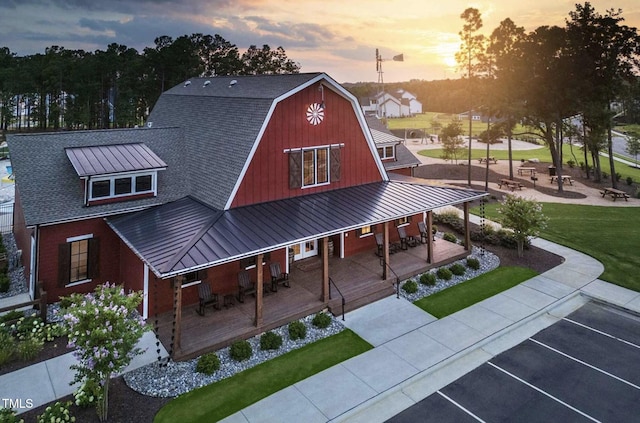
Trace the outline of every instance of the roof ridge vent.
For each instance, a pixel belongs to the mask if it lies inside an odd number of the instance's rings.
[[[206,80],[203,85],[203,88],[206,87],[211,84],[211,81],[210,80]]]
[[[234,79],[232,80],[231,80],[228,87],[231,88],[237,84],[239,82],[235,79]]]
[[[188,80],[184,83],[184,87],[189,87],[187,86],[191,85],[192,81]]]

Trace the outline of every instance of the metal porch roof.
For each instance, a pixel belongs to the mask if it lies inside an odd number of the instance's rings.
[[[165,278],[255,255],[307,240],[333,235],[370,224],[376,224],[448,205],[458,204],[483,197],[487,193],[464,189],[398,181],[386,181],[264,203],[221,211],[210,208],[188,197],[177,201],[123,217],[110,218],[106,221],[132,250],[148,264],[157,276]]]
[[[79,177],[111,174],[125,172],[166,168],[167,164],[161,159],[147,146],[143,143],[132,143],[128,144],[100,145],[66,148],[65,151]]]

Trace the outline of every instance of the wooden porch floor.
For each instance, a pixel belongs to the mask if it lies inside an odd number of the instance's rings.
[[[234,298],[234,305],[215,310],[208,306],[205,316],[197,315],[197,305],[182,307],[181,338],[181,349],[173,351],[175,360],[189,359],[210,351],[225,347],[237,340],[244,339],[330,307],[334,314],[341,314],[341,298],[335,288],[331,287],[332,299],[328,304],[321,301],[322,289],[322,260],[319,256],[293,263],[290,269],[290,288],[280,287],[276,293],[270,292],[263,297],[263,324],[259,327],[255,327],[255,297],[250,295],[241,304]],[[333,282],[347,302],[347,311],[393,294],[395,278],[390,272],[387,280],[382,280],[382,268],[379,258],[373,250],[342,259],[332,256],[329,261],[329,273]],[[388,263],[401,280],[459,259],[469,254],[462,246],[439,239],[434,242],[434,264],[426,263],[427,251],[426,244],[392,254]],[[158,315],[158,332],[163,345],[170,351],[173,322],[173,311]]]

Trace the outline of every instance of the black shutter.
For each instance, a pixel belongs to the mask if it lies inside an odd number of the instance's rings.
[[[293,151],[289,153],[289,184],[291,189],[300,188],[302,183],[302,151]]]
[[[202,269],[197,272],[197,279],[195,280],[199,280],[202,281],[206,280],[207,276],[207,269]]]
[[[335,182],[340,181],[341,167],[341,155],[340,148],[330,148],[330,182]]]
[[[100,251],[99,242],[99,238],[90,238],[88,241],[88,279],[98,278],[100,275],[99,268],[100,270],[99,255]]]
[[[70,265],[71,243],[64,243],[59,245],[58,258],[58,283],[60,287],[64,287],[66,285],[70,282]]]

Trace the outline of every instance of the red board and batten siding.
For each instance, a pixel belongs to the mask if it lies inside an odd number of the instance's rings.
[[[304,195],[323,191],[381,181],[382,176],[357,118],[351,102],[328,88],[324,87],[324,120],[318,125],[311,125],[306,118],[306,110],[311,103],[320,103],[322,99],[317,83],[282,101],[277,105],[230,207],[236,207]],[[301,189],[289,189],[289,156],[284,150],[344,143],[341,153],[341,170],[340,181],[317,187]]]
[[[119,245],[120,241],[116,234],[111,230],[102,218],[98,218],[51,226],[44,226],[39,228],[39,248],[38,279],[43,282],[48,295],[48,299],[52,302],[57,301],[60,296],[66,296],[72,293],[85,293],[90,292],[99,284],[107,282],[120,282],[120,268],[119,264],[120,252]],[[100,238],[99,276],[88,283],[67,287],[60,286],[58,282],[58,249],[59,244],[65,243],[68,238],[85,235],[92,234],[94,238]]]

